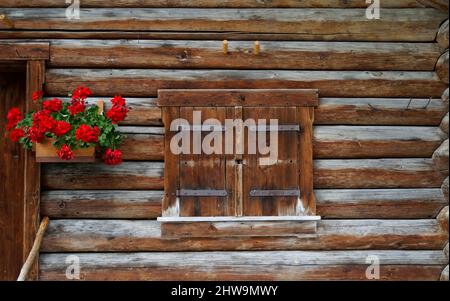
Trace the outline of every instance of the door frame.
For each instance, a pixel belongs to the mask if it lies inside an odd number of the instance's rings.
[[[35,110],[39,109],[39,103],[31,101],[33,92],[43,89],[45,77],[45,65],[50,56],[50,49],[49,43],[45,43],[5,41],[0,41],[0,68],[16,67],[22,65],[26,68],[26,84],[25,111]],[[36,162],[34,154],[30,151],[25,151],[24,180],[24,196],[23,203],[24,207],[23,218],[24,229],[23,234],[23,252],[22,257],[25,262],[32,247],[39,226],[40,216],[40,179],[41,173],[40,164]],[[36,260],[29,274],[29,280],[38,280],[38,260]]]

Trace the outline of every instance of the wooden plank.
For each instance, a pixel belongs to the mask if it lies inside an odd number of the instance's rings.
[[[19,8],[6,8],[2,10],[7,22],[0,22],[0,29],[31,30],[111,30],[116,31],[125,30],[184,31],[223,32],[278,33],[302,33],[305,40],[331,40],[335,39],[350,41],[434,41],[439,25],[449,16],[445,13],[434,9],[381,9],[380,13],[384,18],[376,21],[366,18],[366,9],[216,9],[153,9],[139,8],[79,9],[83,19],[67,21],[64,8]],[[322,26],[324,21],[329,26]],[[402,31],[402,35],[397,34]]]
[[[106,2],[101,0],[82,0],[81,7],[106,8],[127,7],[131,8],[136,7],[144,8],[147,7],[161,7],[165,8],[174,7],[189,7],[198,8],[202,7],[213,8],[250,8],[255,7],[268,8],[272,7],[295,8],[364,8],[369,5],[363,0],[354,0],[350,1],[332,0],[309,0],[305,1],[291,0],[276,0],[266,1],[244,0],[203,0],[197,1],[173,0],[169,1],[165,0],[111,0]],[[59,0],[36,0],[32,1],[22,0],[0,0],[0,7],[14,7],[19,8],[40,7],[66,7],[69,5]],[[409,8],[424,7],[416,1],[412,0],[383,0],[380,4],[381,7],[404,8]]]
[[[418,0],[419,3],[424,5],[428,7],[432,7],[443,11],[448,12],[449,6],[449,1],[445,0]]]
[[[39,210],[40,206],[41,169],[40,164],[36,162],[35,154],[27,150],[25,159],[24,176],[25,181],[24,194],[24,238],[23,261],[27,259],[29,253],[32,248],[39,226],[40,218]],[[42,91],[45,80],[45,60],[29,60],[27,64],[25,111],[28,112],[37,110],[39,106],[39,102],[32,102],[32,94],[36,91]],[[29,275],[29,279],[36,280],[38,279],[38,273],[39,269],[37,260],[31,269]]]
[[[397,157],[401,158],[418,157],[431,157],[434,152],[447,137],[438,127],[421,127],[361,126],[314,126],[314,145],[313,149],[315,158],[382,158]]]
[[[156,221],[146,220],[51,220],[42,247],[42,252],[125,252],[158,251],[162,252],[173,251],[204,251],[227,250],[366,250],[407,249],[424,250],[433,249],[442,251],[448,240],[448,233],[443,231],[436,219],[420,220],[361,220],[323,220],[318,222],[317,236],[311,239],[291,237],[261,237],[257,238],[247,237],[221,238],[213,239],[197,238],[168,240],[161,237],[160,223]]]
[[[317,188],[425,188],[440,187],[443,181],[449,172],[436,170],[431,159],[370,159],[348,160],[342,160],[314,160],[314,187]]]
[[[316,234],[317,224],[315,221],[304,221],[300,222],[296,221],[242,221],[235,222],[231,221],[225,222],[206,221],[204,222],[185,222],[181,223],[173,222],[163,222],[161,225],[161,237],[168,238],[205,237],[215,238],[220,237],[233,237],[250,236],[254,237],[295,236],[301,236],[305,235],[310,236]]]
[[[159,106],[241,106],[246,107],[265,106],[269,106],[273,105],[278,106],[318,106],[318,90],[308,89],[217,89],[159,89],[157,102]]]
[[[2,158],[0,161],[0,259],[0,280],[15,280],[19,274],[20,269],[24,261],[23,257],[24,249],[24,220],[23,216],[24,212],[24,170],[26,154],[21,145],[11,142],[8,138],[8,134],[6,133],[0,140],[0,151]],[[13,73],[0,73],[0,117],[0,128],[6,131],[7,121],[6,116],[8,111],[13,107],[18,107],[23,113],[25,110],[25,77],[25,73]]]
[[[448,203],[441,189],[360,189],[344,190],[336,189],[315,189],[317,214],[325,218],[356,218],[360,219],[369,218],[391,218],[402,219],[415,218],[419,219],[428,218],[435,218],[441,209]],[[161,202],[163,195],[163,191],[138,191],[80,190],[53,190],[41,192],[41,213],[52,218],[106,218],[141,219],[156,218],[161,216]]]
[[[108,189],[162,189],[164,184],[164,163],[158,162],[127,162],[117,166],[109,166],[102,163],[88,164],[78,164],[74,165],[68,164],[46,164],[43,168],[43,174],[42,185],[47,189],[93,189],[97,190]]]
[[[323,160],[314,160],[314,188],[427,188],[440,187],[448,172],[435,170],[432,159],[387,159]],[[96,190],[109,189],[163,189],[163,163],[157,162],[126,162],[121,165],[112,167],[101,164],[79,164],[75,165],[65,164],[46,164],[43,169],[42,184],[46,189],[92,189]]]
[[[0,41],[0,60],[48,60],[50,51],[49,48],[49,43],[34,43],[14,42],[10,42]]]
[[[128,160],[148,161],[151,160],[164,160],[164,135],[134,134],[125,134],[126,138],[124,139],[123,144],[119,147],[123,154],[123,159]]]
[[[313,179],[313,134],[314,112],[314,108],[309,108],[301,107],[297,109],[299,124],[301,130],[299,134],[298,157],[298,172],[299,176],[298,181],[301,195],[297,202],[297,208],[296,206],[297,215],[315,215],[316,211],[316,206],[313,186],[314,188]]]
[[[51,56],[49,64],[51,67],[112,68],[188,68],[231,69],[271,69],[344,70],[403,70],[432,71],[441,53],[440,47],[433,43],[372,43],[336,42],[282,42],[260,41],[260,55],[254,55],[253,50],[254,43],[249,41],[230,41],[227,56],[220,51],[221,41],[183,41],[153,40],[149,41],[135,40],[114,40],[110,41],[100,40],[56,40],[51,43]]]
[[[52,191],[43,191],[41,195],[41,214],[53,218],[124,218],[142,219],[155,218],[161,215],[162,210],[161,206],[163,195],[163,191],[121,191],[99,190],[76,190],[62,191],[54,190]]]
[[[157,89],[179,89],[195,87],[197,89],[276,89],[282,87],[286,89],[319,89],[321,97],[441,97],[442,93],[447,87],[434,72],[406,72],[388,71],[384,72],[340,71],[301,71],[257,70],[178,70],[166,70],[154,69],[150,70],[128,69],[124,70],[110,69],[50,69],[46,75],[46,92],[51,95],[61,96],[65,95],[78,85],[85,85],[90,87],[94,94],[101,96],[108,96],[114,94],[121,94],[125,96],[157,96]]]
[[[445,114],[447,110],[443,101],[439,99],[422,99],[400,98],[395,99],[377,98],[320,98],[320,104],[315,110],[315,124],[340,124],[344,125],[348,124],[361,125],[437,125]]]

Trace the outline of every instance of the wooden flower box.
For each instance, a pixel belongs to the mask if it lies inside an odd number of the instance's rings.
[[[73,150],[74,158],[70,160],[64,160],[59,158],[57,154],[57,149],[53,145],[54,139],[50,138],[46,138],[42,143],[36,143],[36,152],[35,154],[36,158],[36,162],[45,163],[86,163],[95,162],[95,147],[83,148]]]

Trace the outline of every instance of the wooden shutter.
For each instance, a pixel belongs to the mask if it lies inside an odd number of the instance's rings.
[[[209,236],[237,236],[296,235],[315,232],[316,226],[315,206],[312,183],[312,127],[314,108],[318,103],[317,90],[276,89],[274,90],[159,90],[158,103],[162,108],[164,125],[166,129],[165,148],[165,196],[163,202],[163,217],[158,219],[162,224],[162,233],[164,237]],[[170,141],[180,131],[171,131],[170,126],[175,119],[183,118],[193,125],[193,115],[201,113],[201,123],[210,118],[215,118],[221,123],[212,127],[198,125],[189,127],[190,154],[174,155],[170,149]],[[273,164],[261,165],[259,161],[267,155],[248,153],[248,144],[250,132],[267,136],[266,142],[270,142],[270,119],[278,119],[277,159]],[[233,134],[233,143],[243,143],[245,154],[225,153],[225,119],[241,119],[266,120],[266,126],[255,125],[244,128],[244,136]],[[211,133],[211,129],[222,138],[222,154],[206,154],[201,150],[194,151],[194,134],[202,140]]]

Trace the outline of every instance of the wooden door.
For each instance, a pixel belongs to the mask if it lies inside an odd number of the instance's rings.
[[[10,141],[6,133],[6,115],[9,109],[13,107],[19,107],[23,113],[25,102],[25,74],[20,72],[8,73],[0,73],[0,129],[1,133],[0,142],[0,153],[2,157],[0,160],[0,280],[16,280],[23,262],[24,214],[24,174],[25,152],[19,144]]]
[[[165,152],[165,197],[163,202],[162,233],[167,237],[193,236],[292,235],[315,232],[316,226],[315,206],[312,183],[312,136],[313,106],[318,104],[317,91],[313,90],[160,90],[158,102],[163,108],[163,118],[166,129]],[[172,145],[173,139],[182,137],[190,144],[182,151],[188,153],[174,153],[170,146],[180,146],[179,141]],[[241,125],[229,129],[227,123],[241,120]],[[203,147],[212,141],[215,148],[207,152]],[[185,123],[174,126],[174,122],[181,119]],[[242,145],[244,150],[239,153],[237,145]],[[219,146],[211,137],[218,137]],[[270,130],[276,133],[273,140]],[[263,150],[269,146],[276,148]],[[231,151],[226,147],[232,144]]]

